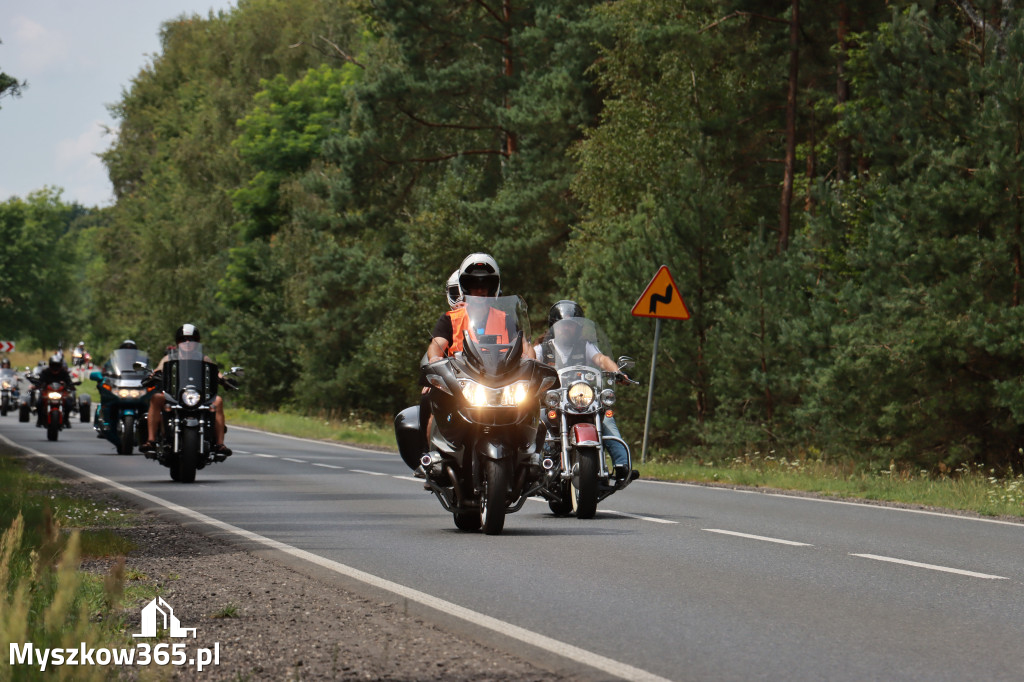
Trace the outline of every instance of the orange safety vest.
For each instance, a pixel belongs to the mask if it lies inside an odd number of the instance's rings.
[[[470,328],[467,310],[463,307],[446,312],[452,323],[453,334],[452,341],[447,351],[447,355],[452,355],[463,350],[464,331],[469,331],[471,338],[476,342],[478,338],[477,331]],[[492,308],[489,311],[484,333],[488,335],[495,335],[499,338],[496,343],[509,344],[506,322],[506,314],[502,311]]]

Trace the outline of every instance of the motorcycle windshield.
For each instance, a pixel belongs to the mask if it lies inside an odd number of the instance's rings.
[[[192,388],[200,393],[204,404],[209,403],[216,396],[217,378],[217,365],[206,360],[201,343],[188,341],[179,344],[176,348],[168,352],[168,358],[165,369],[165,390],[177,399],[185,388]]]
[[[19,378],[15,370],[6,368],[4,369],[0,369],[0,384],[4,388],[12,389],[17,387]]]
[[[117,349],[112,352],[105,368],[105,372],[108,376],[120,378],[122,377],[133,378],[144,375],[143,371],[134,369],[133,364],[137,361],[148,364],[148,355],[145,353],[136,349]]]
[[[584,318],[569,318],[555,322],[549,331],[548,337],[541,344],[540,360],[555,367],[560,374],[571,367],[580,370],[591,369],[599,374],[602,370],[595,360],[600,353],[612,358],[610,342],[599,326],[591,320]]]
[[[522,354],[522,344],[528,342],[530,331],[526,304],[519,296],[485,297],[465,296],[465,325],[453,326],[453,334],[463,334],[464,354],[469,363],[484,374],[494,375],[503,374],[518,367]]]

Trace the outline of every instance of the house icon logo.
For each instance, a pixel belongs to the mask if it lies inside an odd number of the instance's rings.
[[[178,618],[174,616],[172,607],[161,597],[156,597],[141,610],[142,632],[137,634],[133,634],[133,637],[156,637],[159,629],[167,630],[170,638],[181,638],[188,637],[191,632],[192,639],[196,637],[196,628],[182,628]]]

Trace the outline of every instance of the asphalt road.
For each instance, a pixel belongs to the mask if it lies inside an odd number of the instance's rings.
[[[291,558],[320,565],[494,633],[514,652],[540,647],[591,667],[592,679],[749,680],[1024,680],[1024,525],[908,510],[641,480],[603,502],[592,521],[553,517],[544,502],[532,501],[507,519],[502,536],[462,533],[396,455],[231,428],[227,440],[236,453],[227,461],[199,471],[195,485],[173,483],[164,467],[141,456],[119,457],[110,443],[96,438],[90,425],[77,424],[51,444],[41,430],[10,416],[0,419],[0,434],[13,442],[136,491],[154,505],[187,509],[194,520],[214,524],[222,534],[241,534]]]

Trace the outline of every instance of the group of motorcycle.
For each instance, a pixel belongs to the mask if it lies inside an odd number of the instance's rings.
[[[233,377],[242,378],[243,368],[235,367],[221,376],[217,365],[205,357],[202,345],[198,341],[186,340],[169,349],[162,368],[154,370],[149,367],[147,355],[135,348],[120,348],[112,352],[104,372],[93,371],[89,378],[97,382],[102,398],[96,413],[96,428],[98,435],[110,441],[121,455],[131,455],[134,448],[148,440],[148,404],[155,393],[162,392],[165,398],[155,450],[144,454],[170,470],[170,479],[180,482],[194,482],[197,471],[212,463],[224,461],[227,457],[214,451],[215,415],[214,406],[219,386],[236,389]]]
[[[635,478],[628,445],[619,438],[628,458],[628,476],[616,477],[605,446],[611,437],[603,434],[602,421],[613,416],[615,382],[630,382],[622,372],[634,365],[632,358],[619,357],[617,373],[600,369],[587,352],[554,354],[553,366],[524,356],[524,346],[532,338],[523,300],[516,296],[482,297],[465,296],[469,321],[461,352],[425,365],[422,370],[430,390],[431,427],[424,438],[421,421],[429,418],[416,406],[403,410],[394,420],[400,455],[452,516],[457,529],[494,535],[502,533],[506,515],[518,511],[530,497],[544,498],[553,514],[592,518],[600,501],[625,487]],[[593,320],[574,318],[552,326],[547,343],[597,348],[609,354],[607,340]],[[494,310],[513,323],[508,336],[485,333]]]
[[[33,412],[38,416],[37,423],[46,429],[48,441],[58,441],[60,431],[70,427],[70,416],[77,411],[81,422],[85,423],[89,421],[91,401],[88,395],[78,396],[73,386],[69,387],[60,382],[45,383],[41,377],[42,363],[35,368],[26,368],[22,374],[11,368],[7,367],[0,369],[0,416],[6,416],[9,412],[18,411],[19,422],[30,422]],[[22,390],[23,379],[28,385],[27,390]],[[81,384],[80,380],[75,380],[74,384]]]
[[[97,383],[101,399],[95,410],[94,428],[98,437],[109,440],[121,455],[129,455],[148,438],[148,412],[150,400],[155,393],[162,392],[166,399],[154,452],[147,452],[146,456],[169,468],[173,481],[194,482],[198,470],[212,463],[224,461],[227,457],[214,451],[215,418],[214,403],[220,385],[233,389],[237,387],[233,378],[242,378],[243,368],[235,367],[221,376],[217,365],[204,355],[202,346],[198,341],[188,340],[170,348],[162,369],[155,371],[148,366],[148,356],[129,341],[112,352],[103,370],[92,370],[87,377]],[[44,410],[38,421],[47,429],[48,440],[57,440],[60,430],[71,427],[67,416],[77,410],[82,423],[88,423],[93,415],[90,396],[75,397],[74,390],[59,382],[44,385],[38,376],[45,363],[35,369],[26,371],[24,378],[34,387],[27,396],[20,389],[19,375],[11,369],[0,370],[0,410],[4,415],[17,404],[20,422],[29,422],[32,411]],[[91,366],[91,357],[84,352],[75,358],[76,366],[85,369]],[[72,384],[80,384],[82,379],[74,378]]]

